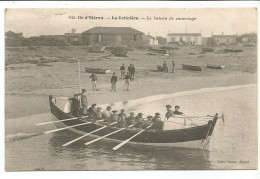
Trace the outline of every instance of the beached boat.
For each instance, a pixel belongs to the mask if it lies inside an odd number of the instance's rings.
[[[225,53],[230,52],[243,52],[243,50],[239,49],[224,49],[224,52],[227,52]]]
[[[198,71],[202,71],[202,67],[198,66],[190,65],[182,64],[182,68],[187,70]]]
[[[224,69],[224,67],[225,66],[221,65],[207,64],[207,68],[214,69]]]
[[[187,127],[185,123],[180,125],[186,126],[184,128],[174,129],[166,129],[155,131],[152,129],[143,130],[139,131],[135,129],[127,128],[119,128],[98,123],[94,122],[87,122],[82,120],[78,118],[65,113],[56,105],[56,98],[49,96],[49,102],[52,115],[54,121],[53,122],[58,129],[53,131],[57,131],[65,129],[78,134],[82,136],[77,139],[81,139],[85,136],[95,139],[89,142],[85,143],[85,145],[89,144],[96,141],[100,139],[107,141],[112,142],[123,144],[127,143],[129,144],[146,146],[153,147],[174,147],[197,148],[206,149],[211,138],[218,118],[218,114],[215,115],[201,125],[191,125],[191,127]],[[71,142],[67,143],[70,144]]]
[[[101,68],[97,68],[85,67],[85,71],[89,73],[105,74],[109,73],[111,70],[109,69]]]
[[[167,54],[167,50],[165,49],[149,48],[148,51],[155,53],[162,54]]]
[[[214,49],[212,48],[202,48],[202,51],[205,52],[214,52]]]

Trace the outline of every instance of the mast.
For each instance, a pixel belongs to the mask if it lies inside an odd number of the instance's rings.
[[[78,78],[79,82],[79,92],[81,95],[81,82],[80,69],[80,64],[78,59],[78,76],[79,80]],[[79,103],[80,101],[80,107],[81,105],[81,96],[80,94]]]

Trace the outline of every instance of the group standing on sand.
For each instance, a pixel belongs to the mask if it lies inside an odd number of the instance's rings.
[[[163,64],[163,68],[165,72],[168,72],[168,67],[166,61],[164,61]],[[170,73],[174,73],[175,71],[175,63],[176,62],[172,61],[172,72]]]
[[[154,116],[149,115],[146,119],[143,117],[143,113],[138,113],[136,117],[132,111],[129,116],[126,115],[125,110],[126,109],[121,109],[119,114],[118,115],[117,110],[112,110],[112,106],[107,106],[105,110],[103,112],[101,107],[97,107],[97,104],[92,104],[88,109],[88,102],[85,89],[82,89],[82,93],[78,94],[74,94],[74,97],[69,99],[68,103],[65,106],[67,114],[68,113],[75,117],[82,117],[87,116],[88,119],[91,119],[95,121],[100,120],[101,120],[107,124],[115,123],[116,121],[116,126],[120,128],[126,127],[132,125],[136,128],[139,129],[143,129],[149,126],[152,126],[151,129],[158,130],[163,130],[164,123],[160,117],[160,113],[156,112]],[[183,113],[179,111],[180,107],[179,106],[175,106],[175,110],[173,112],[171,109],[171,105],[166,105],[166,107],[167,111],[165,115],[165,119],[167,122],[169,118],[174,116],[175,115],[183,115]]]

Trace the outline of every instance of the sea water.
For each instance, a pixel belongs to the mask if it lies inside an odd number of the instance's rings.
[[[172,106],[179,105],[182,111],[187,115],[207,115],[224,114],[224,120],[218,119],[208,150],[181,148],[144,148],[127,145],[115,151],[111,150],[116,144],[106,143],[100,141],[86,147],[83,141],[80,140],[70,146],[62,147],[61,145],[80,136],[67,131],[62,131],[46,135],[42,133],[47,130],[56,129],[54,125],[35,126],[36,123],[51,121],[51,116],[50,112],[37,114],[11,119],[6,119],[5,124],[6,134],[5,138],[6,170],[10,171],[17,170],[135,170],[188,169],[252,169],[257,168],[257,85],[254,84],[250,85],[212,88],[158,95],[127,101],[119,102],[111,104],[114,110],[124,108],[128,114],[131,111],[144,113],[146,115],[154,115],[155,111],[165,115],[165,104],[171,104]],[[48,105],[48,96],[46,100],[44,105]],[[102,105],[105,109],[106,104]]]

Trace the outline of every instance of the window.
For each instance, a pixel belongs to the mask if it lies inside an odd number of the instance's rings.
[[[102,38],[100,34],[98,37],[98,41],[101,42]]]

